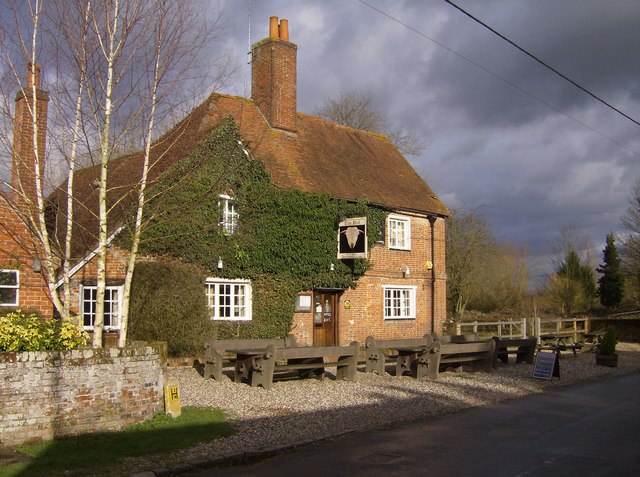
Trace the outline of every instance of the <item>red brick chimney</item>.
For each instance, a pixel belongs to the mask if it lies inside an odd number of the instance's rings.
[[[289,41],[288,22],[285,18],[278,22],[278,17],[271,17],[269,37],[252,46],[252,98],[265,116],[272,127],[292,131],[296,130],[296,94],[297,88],[296,81],[296,68],[297,46]]]
[[[22,206],[26,203],[36,204],[36,183],[35,170],[36,158],[33,134],[33,86],[35,86],[36,99],[35,113],[37,120],[37,136],[38,154],[41,182],[44,172],[44,165],[48,103],[49,99],[48,93],[40,89],[40,66],[30,64],[26,84],[16,95],[15,102],[15,114],[13,138],[12,176],[11,180],[12,190],[12,198],[17,206]]]

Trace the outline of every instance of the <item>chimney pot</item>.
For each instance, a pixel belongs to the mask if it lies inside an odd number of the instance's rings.
[[[269,37],[272,38],[278,38],[280,37],[279,33],[278,18],[277,16],[271,16],[270,19]]]
[[[280,19],[279,32],[279,38],[284,41],[289,41],[289,39],[288,20],[284,19],[282,19],[281,21]]]

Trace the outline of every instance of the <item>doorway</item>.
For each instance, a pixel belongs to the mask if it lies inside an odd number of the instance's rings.
[[[337,343],[337,329],[339,294],[335,291],[315,290],[313,300],[313,346],[335,346]]]

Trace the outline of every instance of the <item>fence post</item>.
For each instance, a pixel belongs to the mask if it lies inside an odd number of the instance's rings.
[[[522,322],[521,329],[522,338],[525,339],[527,338],[527,320],[526,318],[522,318]]]
[[[541,327],[540,318],[536,316],[534,326],[534,335],[537,339],[538,346],[541,342],[540,333],[541,335]]]

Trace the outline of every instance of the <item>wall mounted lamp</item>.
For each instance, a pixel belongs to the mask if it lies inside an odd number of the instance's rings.
[[[331,272],[335,271],[335,267],[334,263],[331,263],[330,266],[330,270]]]
[[[402,267],[401,266],[400,271],[405,278],[409,276],[411,272],[409,266],[405,266],[404,268]]]
[[[219,271],[223,269],[223,261],[221,257],[219,256],[218,262],[217,264],[217,268]]]

